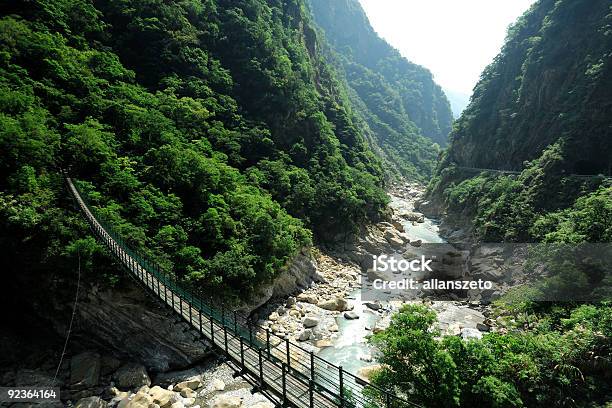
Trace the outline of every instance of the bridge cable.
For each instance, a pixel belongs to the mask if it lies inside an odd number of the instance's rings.
[[[78,275],[76,291],[74,303],[71,317],[62,352],[59,363],[56,370],[52,381],[52,385],[54,385],[56,381],[60,369],[63,362],[64,357],[66,353],[67,347],[71,333],[78,302],[79,293],[81,277],[81,264],[80,249],[78,249]]]

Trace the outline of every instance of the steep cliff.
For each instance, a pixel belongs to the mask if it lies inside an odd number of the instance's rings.
[[[544,0],[539,2],[510,28],[506,42],[501,52],[482,74],[481,79],[475,88],[472,102],[458,121],[451,137],[452,142],[448,153],[447,162],[465,166],[522,170],[525,160],[532,160],[540,156],[545,148],[559,140],[566,141],[567,160],[575,165],[567,167],[568,172],[587,174],[611,173],[610,119],[612,111],[610,92],[612,81],[610,62],[612,47],[610,4],[606,0],[584,1],[560,1]]]
[[[344,75],[352,94],[353,103],[366,121],[374,137],[376,145],[381,147],[387,159],[406,175],[428,175],[437,151],[431,147],[431,140],[442,146],[446,145],[453,118],[448,101],[441,88],[434,82],[431,74],[428,70],[405,59],[373,30],[363,9],[357,0],[341,0],[337,1],[309,0],[310,7],[316,22],[322,29],[333,51],[329,57]]]
[[[460,214],[475,220],[479,236],[495,240],[539,239],[550,233],[552,213],[580,204],[576,200],[586,196],[607,182],[597,174],[612,176],[612,99],[610,93],[612,86],[612,13],[609,2],[604,0],[540,0],[509,29],[506,42],[501,52],[482,74],[473,94],[471,103],[454,126],[449,147],[443,155],[429,189],[431,199],[444,205],[454,216]],[[474,178],[479,172],[478,168],[518,171],[519,175],[484,174]],[[601,239],[603,234],[585,234],[591,239]],[[535,224],[548,227],[539,230]]]

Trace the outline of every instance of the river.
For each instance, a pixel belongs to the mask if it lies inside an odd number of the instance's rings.
[[[347,371],[356,374],[361,367],[372,365],[372,354],[374,350],[367,343],[367,336],[371,334],[374,327],[381,317],[378,313],[372,311],[363,304],[362,299],[368,289],[360,288],[351,294],[350,300],[354,307],[353,311],[360,315],[359,319],[349,320],[341,315],[337,317],[338,335],[334,340],[332,346],[320,350],[317,355],[336,365],[341,366]],[[440,235],[437,221],[426,217],[423,223],[414,224],[410,221],[401,222],[411,240],[420,240],[424,243],[444,243],[445,241]],[[390,196],[391,200],[390,206],[397,212],[402,210],[413,211],[413,201],[398,196]],[[395,306],[393,301],[389,299],[380,299],[383,307],[395,310],[399,303]],[[379,299],[380,294],[376,294]]]

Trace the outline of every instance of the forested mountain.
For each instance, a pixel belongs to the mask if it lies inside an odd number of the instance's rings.
[[[358,0],[308,0],[316,22],[322,29],[331,47],[328,57],[343,73],[350,88],[350,95],[355,107],[365,120],[371,132],[375,145],[381,147],[388,162],[406,176],[415,177],[429,176],[438,152],[432,145],[432,140],[442,146],[446,145],[453,118],[449,103],[441,88],[434,82],[431,73],[426,69],[410,62],[376,34]]]
[[[319,41],[301,0],[218,0],[168,1],[21,0],[1,3],[0,36],[0,234],[3,254],[13,272],[60,271],[68,258],[85,255],[88,265],[102,250],[86,233],[86,228],[66,197],[59,169],[69,170],[101,214],[134,246],[185,280],[210,288],[244,293],[272,277],[299,248],[314,239],[325,239],[379,216],[386,206],[380,160],[372,153],[360,129],[356,126],[344,88],[321,56]]]
[[[470,104],[456,123],[450,138],[450,146],[444,154],[430,187],[430,198],[443,202],[452,214],[462,214],[476,220],[478,235],[488,240],[522,240],[541,239],[552,234],[563,224],[569,239],[583,239],[609,241],[611,231],[603,226],[588,226],[589,221],[583,220],[580,227],[571,220],[569,207],[584,206],[588,202],[595,206],[611,194],[609,189],[590,196],[605,181],[597,174],[612,175],[612,31],[612,10],[608,0],[540,0],[510,28],[503,50],[486,69],[476,87]],[[522,172],[518,177],[482,175],[473,179],[474,173],[465,167],[513,170]],[[609,202],[598,210],[609,209]]]
[[[480,243],[518,242],[532,245],[491,245],[501,251],[522,246],[526,251],[515,251],[511,267],[498,257],[502,280],[517,284],[492,302],[490,319],[504,322],[502,328],[483,334],[481,339],[462,341],[455,335],[444,336],[435,328],[436,314],[420,305],[409,305],[392,317],[390,328],[372,338],[384,357],[378,361],[387,367],[373,380],[383,387],[398,387],[427,407],[608,407],[612,399],[610,376],[612,322],[610,266],[603,261],[610,258],[612,235],[612,188],[610,184],[612,154],[612,6],[609,0],[539,0],[509,30],[505,45],[492,64],[485,69],[471,99],[471,103],[455,123],[448,148],[443,154],[428,189],[428,199],[420,203],[420,210],[445,213],[445,220],[452,230],[473,231],[467,242],[473,250]],[[527,279],[515,280],[514,265],[528,273]],[[510,170],[514,173],[481,170],[485,169]],[[577,293],[590,293],[588,298],[579,297]],[[601,249],[601,253],[588,252],[594,248]],[[541,295],[555,293],[554,299]],[[478,265],[478,255],[470,260]]]

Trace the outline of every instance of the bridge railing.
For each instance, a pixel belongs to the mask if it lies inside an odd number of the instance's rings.
[[[189,288],[177,279],[176,275],[166,270],[139,251],[132,249],[89,201],[87,195],[83,194],[77,185],[68,178],[68,183],[72,185],[84,205],[83,211],[89,211],[96,221],[113,242],[106,242],[109,246],[117,245],[129,258],[119,259],[125,268],[125,262],[135,262],[139,266],[133,269],[127,268],[130,273],[137,273],[138,277],[152,293],[166,303],[172,302],[173,309],[175,300],[173,295],[168,301],[168,290],[179,298],[181,311],[183,302],[187,305],[189,314],[188,323],[199,322],[199,330],[202,331],[202,321],[208,321],[216,323],[240,339],[240,356],[244,355],[243,347],[256,352],[282,369],[283,377],[286,372],[299,381],[335,402],[339,407],[372,408],[376,407],[399,408],[420,406],[398,396],[392,391],[379,388],[316,355],[311,351],[253,322],[247,315],[230,309],[227,305],[217,302],[196,288]],[[198,316],[192,316],[192,307],[197,310]],[[93,221],[86,217],[87,221],[94,227]],[[95,230],[98,235],[103,232]],[[224,344],[226,351],[229,346]]]

